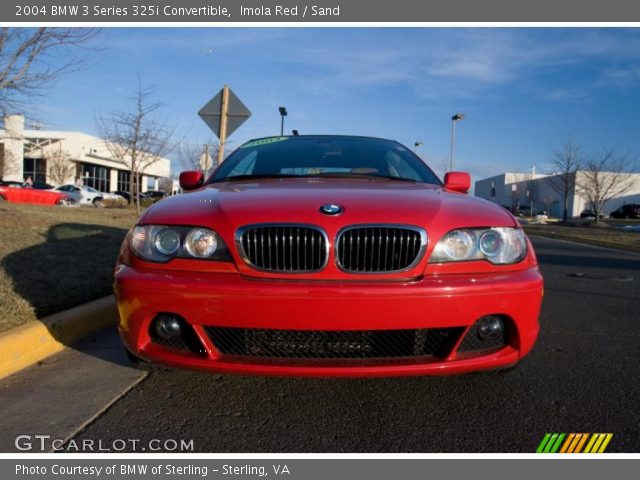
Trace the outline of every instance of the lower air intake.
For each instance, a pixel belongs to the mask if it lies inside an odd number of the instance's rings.
[[[206,332],[218,350],[224,355],[281,359],[359,359],[398,358],[432,356],[443,357],[448,355],[464,329],[458,328],[407,330],[356,331],[325,331],[252,329],[221,327],[205,327]]]

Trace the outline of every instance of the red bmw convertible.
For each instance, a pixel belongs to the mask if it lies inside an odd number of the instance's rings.
[[[467,195],[471,180],[467,173],[449,172],[442,182],[415,154],[397,142],[375,138],[336,136],[296,136],[258,139],[242,145],[206,180],[200,172],[182,172],[180,182],[185,194],[167,198],[146,210],[124,241],[115,272],[115,291],[120,315],[119,330],[126,349],[137,360],[176,367],[233,373],[318,376],[364,376],[450,374],[513,366],[530,351],[536,341],[543,286],[534,251],[517,220],[501,206]]]

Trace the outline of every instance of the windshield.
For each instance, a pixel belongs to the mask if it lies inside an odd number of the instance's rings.
[[[321,177],[348,176],[383,178],[392,180],[420,182],[440,185],[438,178],[418,157],[405,147],[396,142],[380,139],[353,137],[310,137],[276,137],[257,140],[246,143],[231,154],[214,173],[207,183],[265,177]]]

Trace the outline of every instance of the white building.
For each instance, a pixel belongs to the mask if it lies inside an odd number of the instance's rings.
[[[553,182],[558,180],[552,175],[547,175],[532,173],[505,173],[480,180],[475,183],[475,195],[503,206],[510,209],[532,208],[537,211],[545,210],[553,217],[562,217],[563,203],[562,195],[553,188]],[[623,196],[612,199],[604,205],[604,212],[608,214],[622,205],[633,203],[640,204],[640,174],[632,174],[633,187]],[[579,194],[574,187],[568,198],[568,217],[578,217],[583,210],[593,208],[586,199]],[[581,176],[582,172],[578,171],[576,175]]]
[[[113,159],[102,139],[80,132],[43,130],[37,129],[25,129],[24,116],[17,114],[4,116],[4,128],[0,130],[0,179],[7,181],[23,181],[30,177],[34,182],[57,183],[76,183],[80,178],[84,184],[104,192],[121,191],[129,191],[131,175],[126,165]],[[150,189],[158,190],[158,179],[170,176],[170,159],[163,158],[146,168],[141,180],[141,192]],[[47,165],[47,160],[56,151],[65,153],[63,158],[72,163],[72,168],[68,168],[68,177],[62,182],[53,182],[52,177],[52,165]]]

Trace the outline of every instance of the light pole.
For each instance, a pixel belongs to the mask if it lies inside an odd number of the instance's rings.
[[[420,141],[416,141],[414,144],[414,153],[417,153],[417,149],[424,144]]]
[[[449,167],[449,171],[453,171],[454,160],[455,152],[455,128],[456,122],[464,119],[465,115],[461,113],[457,113],[451,117],[452,123],[451,149]]]
[[[281,116],[281,131],[280,136],[283,136],[284,134],[284,117],[288,115],[287,111],[285,107],[281,106],[280,108],[279,106],[279,112]]]

